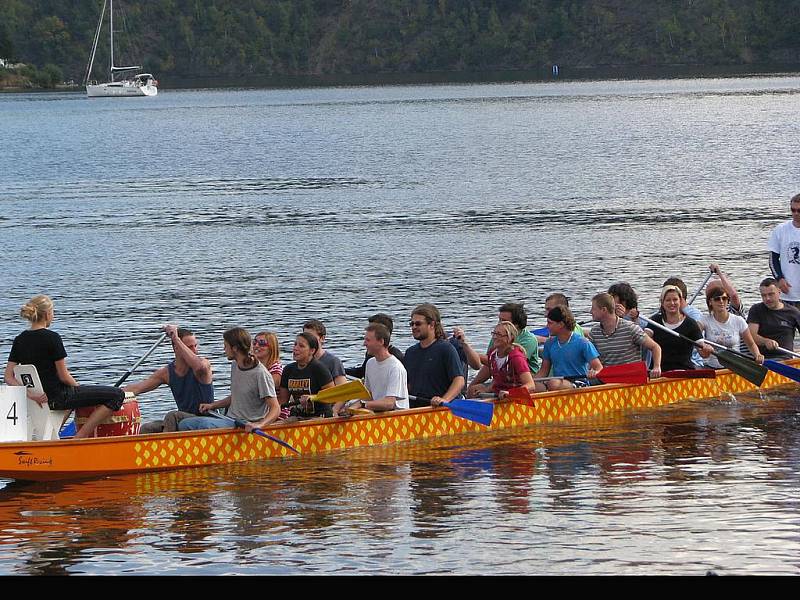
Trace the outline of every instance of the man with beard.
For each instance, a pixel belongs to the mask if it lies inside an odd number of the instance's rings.
[[[408,374],[408,391],[411,397],[410,404],[412,408],[430,405],[435,405],[452,400],[460,395],[465,383],[462,367],[457,350],[448,341],[442,325],[440,313],[434,305],[425,303],[418,306],[412,311],[410,324],[413,338],[419,342],[406,350],[403,363]]]

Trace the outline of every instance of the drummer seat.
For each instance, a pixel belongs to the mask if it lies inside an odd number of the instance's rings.
[[[70,410],[55,411],[50,409],[48,405],[40,405],[32,400],[28,399],[28,440],[58,440],[60,431],[70,414]],[[28,364],[19,364],[14,367],[14,377],[28,388],[33,388],[34,392],[41,394],[43,390],[36,366]]]

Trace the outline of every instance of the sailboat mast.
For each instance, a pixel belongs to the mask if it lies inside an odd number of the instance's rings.
[[[110,30],[110,62],[111,60],[110,79],[112,83],[114,80],[114,37],[113,14],[113,0],[109,0],[109,8]]]
[[[89,80],[90,79],[98,43],[101,32],[106,5],[108,0],[104,0],[103,4],[101,8],[101,13],[95,34],[91,53],[84,79],[84,85],[88,84]]]

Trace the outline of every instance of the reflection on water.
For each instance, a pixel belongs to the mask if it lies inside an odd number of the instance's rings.
[[[565,424],[334,453],[330,455],[58,484],[12,484],[0,491],[0,571],[4,574],[117,573],[520,573],[738,573],[796,573],[800,563],[796,491],[800,476],[797,397],[779,391],[766,395],[679,404],[662,409]]]

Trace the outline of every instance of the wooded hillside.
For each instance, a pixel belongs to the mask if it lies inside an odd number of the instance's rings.
[[[203,76],[304,75],[536,69],[551,64],[573,66],[701,64],[714,65],[800,63],[800,0],[243,0],[116,0],[115,13],[119,61],[134,60],[161,78]],[[101,0],[0,0],[0,56],[44,67],[48,62],[61,68],[65,77],[81,81],[102,4]],[[98,51],[98,65],[108,64],[106,31]]]

